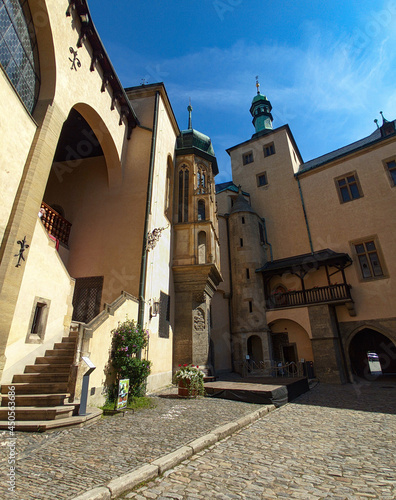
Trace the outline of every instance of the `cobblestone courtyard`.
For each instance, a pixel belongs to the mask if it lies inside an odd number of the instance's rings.
[[[191,458],[140,489],[126,494],[124,498],[147,499],[257,499],[286,498],[317,499],[321,498],[350,499],[371,498],[396,499],[396,446],[394,437],[396,433],[396,384],[382,381],[371,385],[318,386],[292,403],[272,412],[248,427]],[[42,434],[17,434],[17,494],[13,495],[7,491],[7,449],[5,432],[1,437],[1,475],[0,498],[28,500],[51,500],[72,499],[81,493],[150,462],[209,432],[215,427],[234,420],[255,410],[257,405],[215,399],[185,400],[155,397],[156,407],[120,417],[104,418],[87,428],[65,430]]]

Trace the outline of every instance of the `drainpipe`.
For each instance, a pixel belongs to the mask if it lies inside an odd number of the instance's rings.
[[[142,253],[140,277],[139,294],[138,325],[143,328],[145,308],[145,292],[146,284],[147,262],[147,253],[146,249],[147,241],[147,236],[151,211],[153,184],[153,178],[155,158],[156,139],[158,122],[158,115],[159,93],[157,90],[155,97],[154,115],[153,120],[152,138],[150,159],[149,174],[147,189],[146,206],[146,212],[143,239]],[[141,359],[141,351],[139,351],[138,358]]]
[[[269,243],[267,235],[267,231],[265,218],[261,218],[261,219],[263,223],[265,239],[265,243],[269,246],[270,252],[270,261],[273,262],[273,256],[272,245],[273,244]]]
[[[313,247],[310,230],[307,215],[304,201],[300,182],[298,175],[296,173],[296,179],[297,179],[300,196],[304,215],[308,236],[311,253],[314,253]]]
[[[228,300],[229,304],[228,313],[229,317],[230,337],[231,359],[231,369],[233,373],[235,371],[233,351],[232,325],[232,301],[233,291],[232,280],[231,257],[230,247],[229,224],[229,214],[225,214],[225,218],[227,231],[227,242],[228,256],[229,274],[230,288],[230,292]]]

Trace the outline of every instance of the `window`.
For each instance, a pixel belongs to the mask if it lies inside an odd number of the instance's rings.
[[[0,63],[21,99],[30,113],[32,112],[37,101],[40,87],[39,66],[38,54],[36,38],[32,19],[27,0],[0,0]]]
[[[253,156],[253,152],[250,152],[243,154],[243,165],[246,165],[253,162],[254,161]]]
[[[250,272],[249,268],[246,268],[246,277],[248,281],[250,278]]]
[[[242,216],[241,220],[242,224],[245,224],[245,218]]]
[[[374,239],[369,239],[371,240],[363,241],[358,243],[354,243],[355,252],[359,262],[360,267],[361,275],[363,279],[368,279],[379,278],[384,276],[384,271],[379,259],[378,250]]]
[[[205,201],[203,200],[199,200],[198,203],[198,220],[201,221],[205,220]]]
[[[263,224],[259,223],[258,224],[259,230],[259,234],[260,242],[261,244],[265,244],[265,237]]]
[[[49,307],[51,302],[49,299],[45,299],[41,297],[35,297],[27,334],[26,343],[42,343],[44,339],[45,332],[48,316],[49,311]]]
[[[358,179],[356,172],[354,172],[335,179],[336,184],[340,198],[341,203],[343,203],[357,199],[363,196]]]
[[[159,312],[158,337],[163,338],[169,338],[169,332],[170,310],[170,296],[164,292],[160,291]]]
[[[188,222],[188,213],[189,191],[189,170],[186,165],[182,165],[179,171],[179,194],[178,217],[178,222]]]
[[[252,301],[249,301],[249,313],[252,313],[253,312]]]
[[[198,169],[197,174],[197,187],[196,194],[204,194],[208,192],[207,189],[207,178],[206,171],[204,167],[200,166]]]
[[[243,247],[243,238],[240,238],[240,247]]]
[[[256,178],[257,180],[257,186],[260,187],[268,185],[267,175],[266,172],[262,172],[264,173],[257,174]]]
[[[275,150],[274,143],[269,143],[271,144],[264,145],[263,149],[264,151],[264,157],[267,157],[275,154]]]
[[[396,160],[394,159],[390,160],[385,162],[387,172],[389,176],[390,181],[392,186],[396,186]]]

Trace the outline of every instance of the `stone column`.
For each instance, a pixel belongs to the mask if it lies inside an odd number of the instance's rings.
[[[308,309],[312,332],[312,346],[314,357],[314,367],[316,376],[321,382],[328,383],[346,383],[347,379],[341,345],[338,331],[336,315],[333,307],[326,305],[318,305],[316,306],[310,306]]]

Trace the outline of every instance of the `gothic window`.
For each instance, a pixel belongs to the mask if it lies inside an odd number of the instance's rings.
[[[206,262],[206,233],[205,231],[201,231],[198,235],[198,264],[205,264]]]
[[[179,194],[178,217],[178,222],[188,222],[188,214],[189,192],[189,170],[186,165],[182,165],[179,171]]]
[[[201,165],[198,169],[197,176],[197,187],[196,194],[205,194],[207,191],[207,178],[206,171]]]
[[[38,50],[34,28],[30,11],[27,0],[0,0],[0,63],[21,99],[30,113],[32,113],[38,98],[40,84]]]
[[[164,208],[165,214],[169,220],[171,219],[172,207],[172,161],[170,157],[168,157],[168,161],[166,178],[165,195],[165,206]]]
[[[205,214],[205,201],[203,200],[199,200],[198,203],[198,220],[201,221],[206,219]]]

